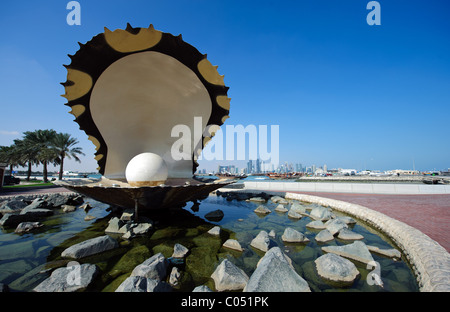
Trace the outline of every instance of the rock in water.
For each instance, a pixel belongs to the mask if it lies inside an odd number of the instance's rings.
[[[102,252],[115,248],[119,246],[118,242],[114,239],[107,235],[103,235],[105,236],[96,237],[74,245],[64,250],[61,254],[62,257],[69,258],[79,259],[88,256]]]
[[[356,233],[346,228],[344,228],[339,231],[338,238],[344,240],[360,240],[364,238],[361,234]]]
[[[313,221],[307,224],[306,223],[306,227],[314,229],[325,229],[325,226],[323,222],[319,220],[315,220],[317,221]]]
[[[346,223],[347,224],[356,224],[356,220],[355,220],[352,218],[348,216],[341,216],[337,218],[339,219]]]
[[[311,210],[310,215],[310,216],[316,220],[321,220],[323,221],[331,219],[332,215],[329,209],[319,206],[320,207],[315,207]]]
[[[288,210],[283,204],[279,204],[275,209],[275,211],[284,213],[285,212],[289,211]]]
[[[217,222],[221,220],[224,216],[224,214],[222,210],[218,209],[219,210],[212,211],[206,214],[205,213],[205,218],[210,221]]]
[[[272,247],[260,261],[256,269],[250,278],[243,292],[310,292],[310,289],[307,283],[292,267],[287,259],[287,256],[283,253],[279,247]]]
[[[272,196],[270,200],[274,203],[285,205],[289,204],[288,203],[288,201],[284,198],[280,196]]]
[[[309,239],[301,233],[289,227],[287,227],[284,232],[282,236],[282,240],[285,242],[309,242]]]
[[[325,229],[321,231],[316,235],[315,240],[318,242],[326,242],[331,241],[335,238],[334,237],[327,229]]]
[[[15,233],[21,233],[28,232],[36,228],[42,227],[44,225],[39,222],[21,222],[17,227],[15,231]]]
[[[25,216],[25,218],[30,219],[39,218],[51,215],[53,214],[53,211],[49,209],[40,208],[36,208],[32,205],[30,205],[26,207],[20,212],[20,216],[21,215]]]
[[[223,247],[224,247],[239,251],[243,251],[243,250],[240,244],[237,240],[232,239],[228,239],[223,245]]]
[[[15,200],[7,200],[4,202],[0,204],[0,213],[4,214],[3,215],[7,213],[15,213],[28,206],[27,205],[23,200],[13,199]]]
[[[262,205],[258,206],[254,211],[255,213],[262,214],[267,214],[271,213],[271,210],[266,207]]]
[[[354,243],[346,245],[340,246],[328,246],[322,247],[322,250],[328,253],[333,253],[341,256],[347,258],[355,260],[360,262],[366,264],[374,260],[372,256],[365,243],[359,241],[355,241]]]
[[[228,259],[224,259],[221,263],[216,269],[211,276],[215,282],[215,286],[218,291],[231,291],[242,290],[246,285],[249,279],[249,278],[244,271],[236,266],[230,261]]]
[[[93,264],[83,264],[79,265],[77,262],[77,265],[70,266],[64,267],[59,268],[52,272],[51,276],[34,288],[34,292],[73,292],[82,290],[88,287],[94,279],[98,272],[97,266]]]
[[[136,223],[132,228],[132,232],[133,236],[142,235],[146,234],[147,233],[152,229],[153,225],[152,223]]]
[[[134,209],[126,209],[122,214],[120,218],[120,220],[125,221],[133,221],[134,219]]]
[[[340,219],[334,219],[327,221],[325,224],[326,228],[333,236],[337,234],[341,229],[348,228],[347,224],[343,221]]]
[[[288,217],[295,219],[301,219],[302,217],[303,216],[299,213],[291,209],[290,209],[288,213]]]
[[[306,212],[306,207],[297,202],[295,202],[291,205],[290,210],[299,214],[305,214]]]
[[[168,292],[172,290],[172,289],[168,283],[158,280],[144,277],[140,276],[130,276],[122,282],[119,286],[114,292]]]
[[[168,260],[164,257],[162,253],[158,253],[146,260],[141,264],[135,267],[132,272],[130,276],[140,276],[158,280],[165,280],[169,264]]]
[[[359,272],[354,264],[350,261],[338,255],[332,253],[328,253],[319,257],[315,261],[317,271],[320,276],[325,279],[334,282],[346,284],[352,284],[356,278],[359,274]]]
[[[86,213],[87,212],[91,209],[92,209],[92,205],[91,207],[89,203],[85,203],[83,204],[79,207],[79,208],[83,209]]]
[[[190,250],[186,247],[178,243],[177,242],[174,246],[174,250],[172,256],[174,258],[184,258],[189,251]]]
[[[119,231],[120,229],[123,225],[123,221],[116,217],[114,217],[110,219],[108,223],[109,223],[108,227],[105,230],[106,233],[120,233]]]
[[[72,212],[76,210],[76,206],[72,205],[69,205],[65,204],[60,207],[63,208],[63,212]]]
[[[260,197],[253,197],[249,199],[250,201],[260,203],[265,203],[266,201],[264,198]]]
[[[91,215],[86,215],[84,219],[85,221],[89,221],[95,219],[95,217]]]
[[[172,286],[178,286],[178,285],[180,281],[181,276],[181,272],[179,271],[178,267],[173,267],[169,277],[169,284]]]
[[[61,206],[69,202],[71,196],[62,194],[56,193],[49,195],[48,196],[46,200],[46,202],[48,206],[56,208]]]
[[[250,245],[253,247],[265,252],[269,250],[271,243],[269,236],[267,232],[262,230],[263,231],[260,231],[258,235],[251,241]]]
[[[26,217],[23,215],[17,214],[7,213],[3,215],[3,216],[0,220],[0,226],[10,227],[15,226],[16,226],[20,223],[25,221]]]
[[[221,230],[219,226],[214,226],[214,227],[210,229],[207,233],[212,235],[219,236],[220,234],[220,232]]]
[[[48,205],[47,204],[44,200],[40,198],[35,198],[32,203],[25,207],[24,209],[29,209],[44,208]]]
[[[379,247],[375,246],[369,246],[368,244],[367,249],[368,247],[369,251],[388,257],[401,259],[401,254],[398,250],[393,248],[391,249],[380,249]]]
[[[276,233],[273,229],[271,230],[270,231],[268,235],[270,236],[268,237],[275,238],[276,237]]]
[[[205,285],[200,285],[202,286],[198,286],[194,288],[192,292],[212,292],[212,291],[209,287]]]

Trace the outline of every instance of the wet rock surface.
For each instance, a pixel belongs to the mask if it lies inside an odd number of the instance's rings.
[[[272,244],[272,242],[267,232],[265,231],[260,231],[256,237],[251,241],[250,245],[253,247],[265,252],[266,250],[267,252]]]
[[[167,283],[162,281],[141,276],[131,276],[123,281],[115,291],[116,292],[167,292],[173,290]]]
[[[65,267],[59,268],[52,272],[51,276],[34,288],[34,292],[74,292],[82,290],[87,288],[93,281],[99,271],[97,266],[92,264],[82,264],[74,263],[74,265]]]
[[[280,247],[274,247],[269,250],[260,261],[256,269],[251,276],[244,290],[246,292],[309,292],[310,290],[307,282],[295,271],[287,257],[281,251]]]
[[[325,279],[334,282],[346,284],[352,284],[358,275],[359,277],[359,272],[354,264],[350,261],[344,258],[332,253],[323,255],[315,260],[316,268],[320,276]]]
[[[343,257],[358,261],[362,263],[367,264],[370,262],[374,261],[374,260],[370,252],[365,243],[359,241],[355,241],[354,243],[346,245],[340,246],[330,246],[322,247],[322,250],[329,253],[334,253]]]
[[[216,269],[211,276],[215,283],[215,288],[219,291],[235,291],[244,289],[249,279],[247,275],[243,270],[239,268],[230,261],[225,258]]]
[[[64,250],[61,254],[62,257],[67,258],[79,259],[96,254],[112,249],[116,248],[119,246],[117,241],[109,236],[107,235],[102,236],[90,239],[74,245]]]

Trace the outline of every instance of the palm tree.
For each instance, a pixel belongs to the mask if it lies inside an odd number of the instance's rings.
[[[27,164],[28,169],[27,172],[27,176],[26,180],[29,181],[31,176],[32,165],[40,163],[39,162],[37,158],[37,151],[36,147],[32,142],[32,141],[24,139],[20,140],[15,138],[14,142],[15,148],[17,152],[19,159],[19,160],[23,165]]]
[[[37,162],[43,164],[43,176],[44,182],[48,182],[48,174],[47,165],[52,162],[55,166],[58,162],[58,154],[56,150],[52,146],[52,142],[58,133],[54,130],[36,130],[32,132],[28,131],[24,133],[24,141],[26,141],[30,149],[32,149],[35,154],[35,158]]]
[[[77,139],[72,137],[67,133],[57,133],[54,137],[52,141],[52,148],[57,152],[59,159],[60,168],[59,173],[59,180],[62,180],[64,160],[65,156],[70,159],[72,158],[79,162],[81,162],[77,155],[86,155],[82,151],[82,147],[74,147],[79,143]]]
[[[14,166],[23,166],[24,164],[22,160],[21,161],[21,156],[16,145],[12,144],[14,145],[6,146],[0,146],[0,162],[6,163],[9,164],[10,168],[10,174],[12,175]]]

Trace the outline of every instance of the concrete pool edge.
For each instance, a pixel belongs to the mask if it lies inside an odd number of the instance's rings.
[[[450,255],[442,246],[425,234],[418,230],[402,222],[392,218],[386,215],[363,206],[342,201],[327,198],[304,194],[286,192],[285,198],[290,199],[294,199],[306,202],[319,204],[346,213],[359,219],[367,223],[390,237],[406,256],[416,276],[420,291],[425,292],[433,292],[450,291]]]

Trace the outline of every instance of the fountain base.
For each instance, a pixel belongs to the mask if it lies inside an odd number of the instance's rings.
[[[234,180],[221,181],[212,183],[206,183],[193,179],[169,179],[162,185],[156,186],[134,187],[125,182],[117,180],[111,180],[103,177],[101,180],[95,182],[91,180],[84,181],[80,180],[66,181],[56,181],[55,184],[87,196],[101,202],[125,208],[132,208],[141,211],[153,210],[183,207],[186,202],[198,200],[206,198],[210,192],[235,182]]]

